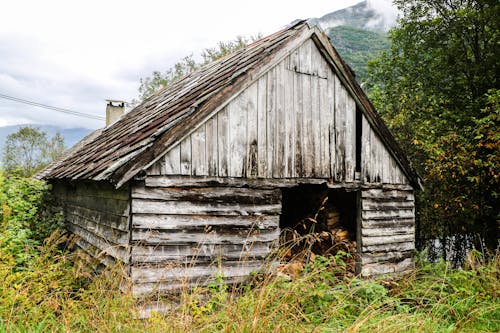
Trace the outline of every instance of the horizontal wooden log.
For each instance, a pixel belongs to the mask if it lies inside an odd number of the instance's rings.
[[[413,187],[411,185],[405,184],[400,184],[380,183],[363,183],[361,187],[364,191],[370,189],[374,189],[389,190],[408,191],[412,191]]]
[[[369,245],[371,246],[363,245],[362,247],[362,251],[363,253],[368,252],[382,252],[403,251],[415,250],[415,245],[414,241],[410,241],[412,242],[393,243],[389,244],[375,245]]]
[[[362,265],[374,263],[383,263],[387,262],[391,263],[395,263],[399,262],[408,258],[413,258],[413,251],[404,251],[400,252],[396,251],[394,252],[389,252],[367,253],[363,253],[361,257],[361,261]]]
[[[279,239],[279,229],[269,230],[238,230],[228,229],[223,232],[213,232],[195,231],[187,232],[183,231],[175,232],[160,232],[156,230],[145,230],[135,229],[132,234],[132,241],[136,244],[151,244],[172,245],[193,244],[244,244],[256,242],[271,242]]]
[[[410,190],[405,190],[383,189],[363,189],[361,192],[361,196],[363,199],[384,200],[401,200],[414,201],[414,196],[413,192],[410,187]]]
[[[73,196],[69,195],[66,197],[58,198],[64,203],[68,205],[77,206],[88,208],[97,211],[107,213],[111,213],[124,216],[128,216],[129,212],[129,202],[121,200],[111,199],[102,198],[98,196],[94,197],[85,197]]]
[[[228,187],[245,187],[259,189],[271,189],[292,187],[300,185],[320,185],[324,184],[331,188],[340,188],[357,189],[361,187],[361,182],[334,182],[330,179],[326,178],[247,178],[225,177],[208,177],[200,176],[196,177],[186,176],[148,176],[145,180],[145,186],[150,187],[217,187],[221,186]]]
[[[94,210],[89,208],[83,207],[68,204],[64,207],[66,212],[83,218],[89,220],[102,224],[115,229],[126,231],[129,229],[129,221],[127,216],[119,215],[107,212],[102,212]]]
[[[134,297],[145,296],[153,294],[156,295],[160,294],[174,293],[182,291],[188,292],[191,288],[204,287],[211,283],[219,283],[220,278],[212,276],[206,276],[206,277],[190,279],[186,278],[182,279],[176,279],[168,281],[163,281],[144,283],[137,282],[132,284],[132,288],[131,292]],[[249,277],[249,274],[242,274],[244,275],[224,278],[224,283],[228,285],[242,283],[246,281]]]
[[[108,198],[120,200],[128,200],[129,195],[127,186],[124,186],[119,189],[117,189],[111,184],[107,182],[98,182],[92,181],[88,182],[81,181],[73,183],[69,183],[55,182],[53,188],[54,192],[58,194],[67,193],[65,194],[80,196],[98,196],[102,198]]]
[[[363,236],[361,240],[363,246],[382,245],[387,244],[400,243],[411,242],[415,240],[415,235],[412,233],[410,234],[393,235],[387,236],[369,237]]]
[[[388,210],[409,209],[414,209],[415,205],[413,201],[393,201],[383,202],[364,199],[362,201],[361,199],[362,205],[362,209],[366,211],[369,210]]]
[[[135,229],[177,230],[181,229],[186,230],[204,230],[208,228],[221,227],[239,229],[276,229],[279,225],[279,215],[259,216],[250,215],[242,216],[218,216],[196,215],[168,215],[146,214],[140,214],[138,213],[133,215],[132,226]]]
[[[410,270],[414,268],[414,262],[412,258],[408,258],[396,263],[376,263],[363,265],[361,269],[361,276],[370,276],[384,274],[400,274]]]
[[[95,222],[95,221],[74,214],[68,211],[65,217],[66,221],[79,226],[84,229],[98,236],[107,240],[112,243],[117,244],[127,245],[130,237],[130,232],[112,228],[104,224]]]
[[[203,261],[201,262],[220,260],[218,259],[231,260],[244,260],[264,258],[275,249],[272,242],[261,243],[255,242],[241,245],[237,244],[205,244],[183,245],[158,245],[152,246],[136,245],[132,246],[131,262],[134,264],[143,263],[163,263],[176,261],[181,263]]]
[[[385,228],[381,227],[377,228],[361,228],[361,232],[362,236],[368,237],[372,237],[387,236],[389,237],[393,235],[413,235],[415,231],[413,226],[396,226],[398,227],[393,227]]]
[[[112,267],[116,262],[115,258],[105,253],[104,252],[88,242],[82,238],[78,238],[75,243],[78,247],[94,260],[99,263],[104,265],[108,267]]]
[[[79,236],[87,242],[91,244],[99,249],[103,252],[119,260],[124,263],[129,263],[129,251],[128,246],[124,246],[110,243],[109,241],[98,236],[77,225],[68,222],[67,226],[68,230]]]
[[[208,278],[213,277],[218,275],[227,278],[248,276],[251,272],[261,270],[263,266],[263,261],[259,260],[255,261],[225,261],[220,263],[216,263],[208,265],[161,265],[139,266],[131,266],[131,281],[134,283],[155,283],[164,281],[171,282],[181,282],[185,279],[192,281],[202,281]]]
[[[132,202],[132,213],[168,214],[191,215],[199,215],[203,214],[210,215],[275,215],[281,213],[281,204],[270,204],[262,205],[242,204],[206,203],[180,202],[172,201],[154,201],[142,199],[134,199]]]
[[[390,218],[385,219],[369,220],[371,219],[363,220],[361,221],[362,228],[389,228],[406,226],[410,226],[410,227],[415,225],[415,221],[414,218]]]
[[[132,198],[145,199],[156,199],[168,201],[208,202],[251,204],[276,204],[281,202],[281,190],[270,190],[243,188],[211,187],[202,188],[154,187],[137,186],[132,188]]]
[[[414,218],[414,209],[399,209],[397,210],[390,210],[378,211],[368,210],[369,211],[362,210],[362,220],[378,220],[409,219]]]

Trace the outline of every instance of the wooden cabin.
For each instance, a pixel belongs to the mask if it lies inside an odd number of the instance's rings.
[[[38,176],[50,182],[69,230],[78,236],[78,246],[105,264],[119,261],[125,265],[135,295],[173,290],[185,285],[203,284],[221,275],[229,282],[241,281],[253,271],[257,271],[278,242],[286,207],[296,206],[294,196],[325,188],[341,200],[345,212],[353,223],[358,255],[358,272],[364,276],[383,273],[399,273],[413,268],[415,210],[414,205],[414,189],[419,186],[419,180],[401,149],[356,81],[352,72],[339,56],[323,32],[305,22],[300,22],[247,46],[178,80],[147,99],[114,123],[89,135]]]

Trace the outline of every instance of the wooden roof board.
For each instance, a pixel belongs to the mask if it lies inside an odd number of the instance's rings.
[[[418,185],[418,178],[402,151],[362,90],[356,82],[351,71],[331,45],[326,36],[316,27],[310,27],[303,21],[251,44],[213,63],[207,65],[185,76],[154,94],[111,126],[101,130],[100,134],[81,144],[58,162],[56,167],[46,171],[42,178],[108,180],[119,187],[150,165],[217,111],[221,105],[226,103],[295,48],[309,38],[313,38],[327,60],[348,88],[358,104],[412,183]]]

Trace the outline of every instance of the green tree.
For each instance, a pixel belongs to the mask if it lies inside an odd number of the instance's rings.
[[[225,42],[219,42],[216,47],[204,49],[201,53],[202,62],[197,62],[192,55],[187,56],[183,58],[178,62],[163,72],[159,71],[154,71],[150,77],[142,78],[140,79],[139,96],[137,100],[133,100],[132,104],[136,105],[150,96],[154,93],[167,86],[174,81],[188,74],[204,65],[208,64],[244,47],[249,41],[253,41],[261,37],[253,37],[249,39],[238,35],[237,39]]]
[[[430,239],[439,238],[455,256],[454,261],[458,262],[463,258],[465,243],[480,242],[472,235],[479,235],[489,248],[494,249],[498,246],[498,224],[500,203],[498,199],[499,178],[498,143],[498,96],[500,65],[498,61],[500,47],[498,18],[500,14],[499,1],[485,0],[394,0],[403,15],[398,26],[390,32],[391,49],[370,64],[370,76],[366,83],[376,107],[387,122],[423,178],[426,190],[419,195],[418,228],[417,240],[420,247],[431,245]]]
[[[49,163],[60,157],[64,150],[64,138],[58,133],[53,137],[48,139],[46,133],[37,128],[26,126],[20,128],[17,132],[7,136],[3,153],[3,165],[6,171],[11,172],[15,172],[24,177],[30,177]]]

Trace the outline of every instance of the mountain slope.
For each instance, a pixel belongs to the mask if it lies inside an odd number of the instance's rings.
[[[391,46],[386,36],[386,31],[391,27],[395,25],[395,12],[392,8],[382,10],[383,6],[376,6],[377,4],[385,4],[388,2],[382,1],[363,1],[353,6],[344,9],[329,13],[320,18],[310,19],[311,23],[319,25],[329,37],[333,45],[337,50],[341,56],[354,71],[356,74],[356,79],[360,82],[367,77],[367,64],[370,59],[374,58],[382,51],[386,50]]]

